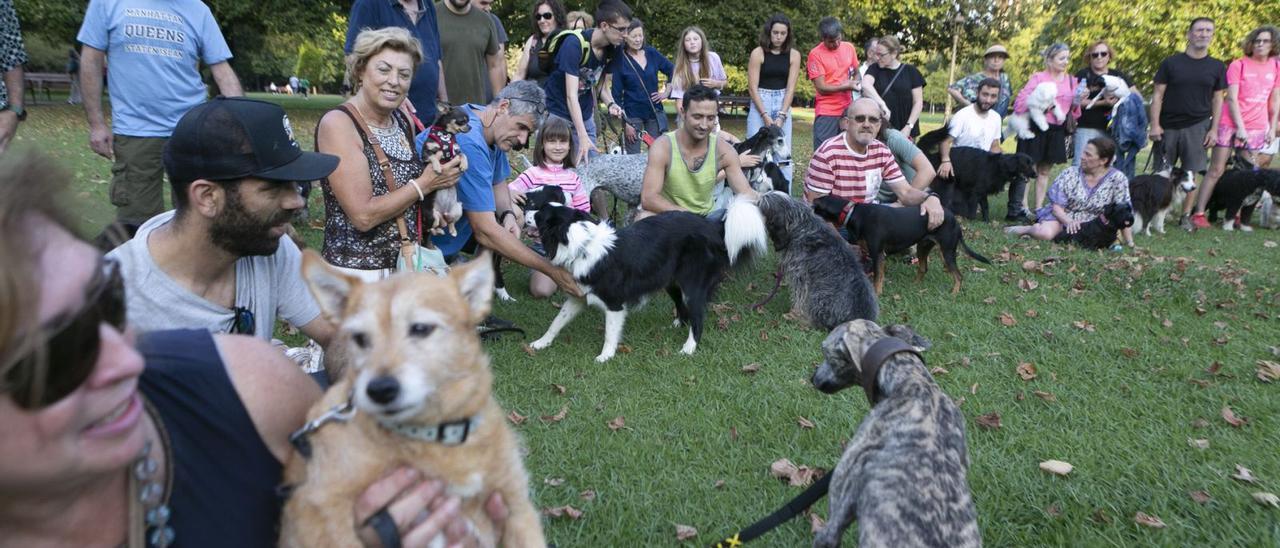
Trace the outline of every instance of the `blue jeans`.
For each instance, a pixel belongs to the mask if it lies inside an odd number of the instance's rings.
[[[785,90],[775,90],[759,88],[758,92],[766,111],[771,118],[775,118],[784,108]],[[785,162],[782,166],[783,173],[789,184],[793,179],[793,172],[791,163],[792,135],[792,119],[789,115],[783,123],[782,128],[786,150]],[[747,133],[743,138],[749,138],[755,135],[764,124],[764,120],[753,104],[748,108]],[[821,143],[816,143],[815,149]]]
[[[1135,176],[1136,164],[1136,158],[1141,149],[1134,144],[1118,147],[1116,159],[1113,166],[1125,174],[1127,178],[1131,179]]]
[[[1072,167],[1079,167],[1082,154],[1086,145],[1091,139],[1102,136],[1108,136],[1108,134],[1104,131],[1091,128],[1077,127],[1076,131],[1073,137],[1073,145],[1074,155],[1072,161]]]

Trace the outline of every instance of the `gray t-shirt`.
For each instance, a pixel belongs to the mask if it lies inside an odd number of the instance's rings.
[[[235,315],[234,311],[196,295],[178,283],[158,267],[149,252],[147,241],[151,232],[173,219],[175,211],[168,211],[152,218],[142,225],[132,239],[106,255],[120,261],[126,289],[128,322],[142,332],[169,329],[192,328],[206,328],[215,333],[230,332]],[[254,318],[254,335],[265,340],[271,339],[277,315],[295,326],[303,326],[320,316],[320,309],[301,278],[301,253],[289,236],[282,236],[277,251],[271,256],[243,257],[236,262],[236,306],[252,311]]]
[[[884,143],[891,151],[897,164],[909,185],[916,175],[916,171],[911,162],[922,152],[913,142],[898,130],[886,127]],[[889,204],[897,201],[897,195],[886,185],[881,185],[878,191],[877,202],[883,204]]]

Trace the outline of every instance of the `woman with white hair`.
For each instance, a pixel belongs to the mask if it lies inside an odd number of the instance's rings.
[[[1029,99],[1036,88],[1045,83],[1054,83],[1058,89],[1054,101],[1059,109],[1049,108],[1045,115],[1048,125],[1048,130],[1042,130],[1034,123],[1029,125],[1034,135],[1031,139],[1017,139],[1017,152],[1028,154],[1035,161],[1037,173],[1034,204],[1037,210],[1042,207],[1048,187],[1049,177],[1054,165],[1067,162],[1066,137],[1073,129],[1074,120],[1080,116],[1079,101],[1076,91],[1076,82],[1068,71],[1070,52],[1068,46],[1062,43],[1055,43],[1044,50],[1045,70],[1034,73],[1019,93],[1015,101],[1013,111],[1014,115],[1025,114],[1029,111]],[[1017,188],[1018,193],[1022,193],[1022,211],[1008,211],[1006,220],[1029,220],[1031,215],[1027,208],[1025,188]],[[1059,110],[1067,114],[1060,119],[1055,112]]]

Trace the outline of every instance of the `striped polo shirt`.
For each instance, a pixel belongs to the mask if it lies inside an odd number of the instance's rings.
[[[548,185],[560,187],[570,200],[569,206],[575,209],[586,212],[590,212],[590,201],[576,172],[557,166],[548,167],[534,166],[522,173],[507,186],[510,190],[526,193]]]
[[[812,156],[804,178],[806,189],[814,194],[829,195],[859,203],[873,202],[881,185],[885,182],[906,181],[889,148],[879,140],[872,140],[864,154],[855,153],[847,144],[844,131],[822,143]]]

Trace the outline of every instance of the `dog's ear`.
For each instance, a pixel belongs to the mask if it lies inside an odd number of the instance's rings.
[[[490,252],[486,251],[479,254],[472,260],[465,264],[451,269],[449,276],[457,285],[460,293],[469,308],[471,323],[480,324],[489,315],[494,291],[494,274]]]
[[[927,339],[915,332],[910,326],[902,324],[895,324],[884,327],[886,333],[892,336],[903,340],[922,351],[927,350],[931,347],[931,342]]]
[[[316,250],[307,249],[303,251],[301,271],[303,278],[326,318],[336,322],[341,318],[349,296],[355,288],[363,283],[358,279],[345,274],[328,265]]]
[[[436,107],[439,116],[442,116],[449,112],[452,107],[449,103],[441,101],[436,101]]]

